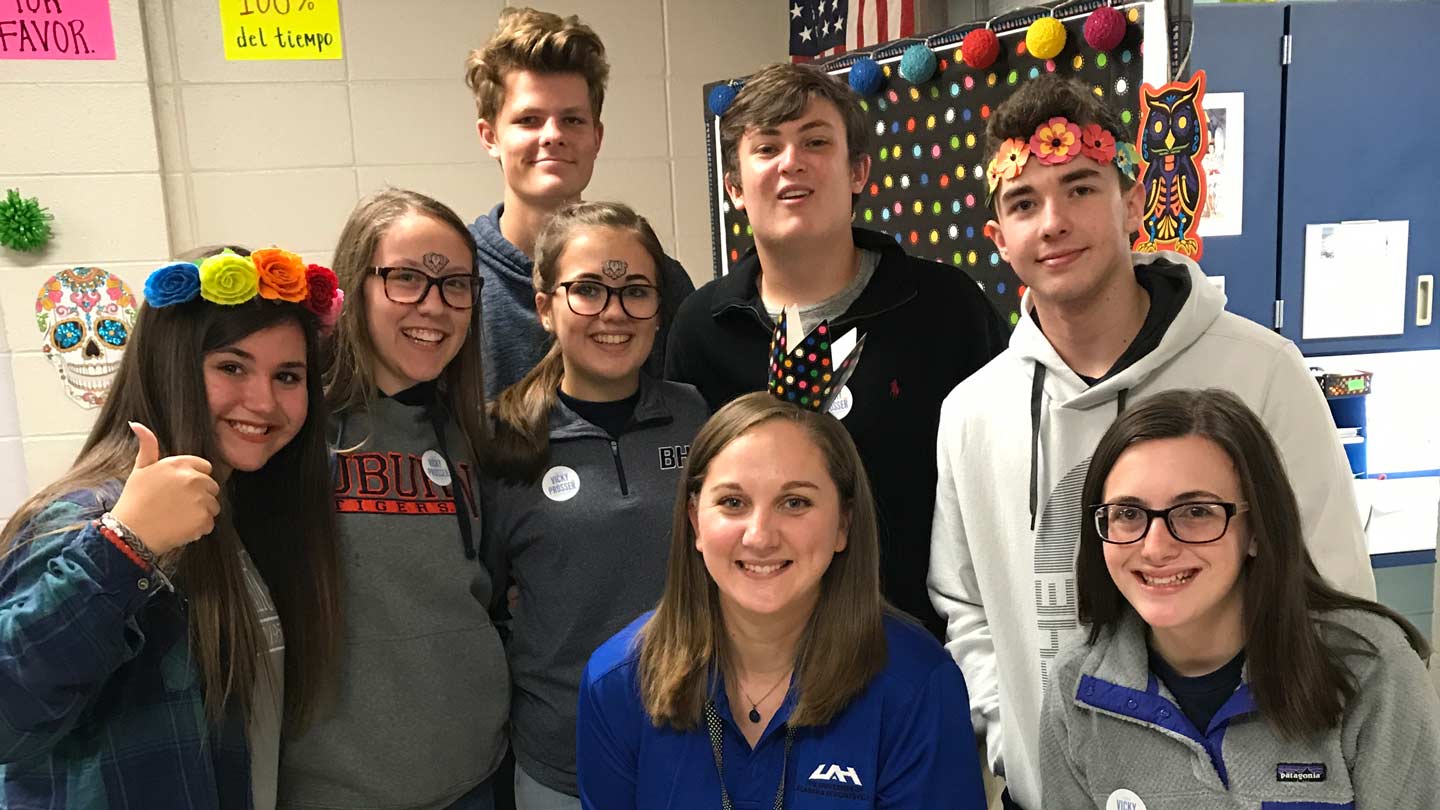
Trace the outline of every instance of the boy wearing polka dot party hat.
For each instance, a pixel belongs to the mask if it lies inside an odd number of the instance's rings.
[[[988,122],[990,206],[994,216],[985,229],[1027,288],[1009,349],[945,398],[939,433],[939,483],[936,496],[929,585],[932,603],[947,622],[946,645],[966,675],[975,730],[986,737],[992,766],[1007,778],[1007,807],[1040,808],[1039,711],[1045,687],[1074,689],[1074,684],[1048,684],[1056,652],[1077,630],[1073,564],[1082,519],[1081,488],[1095,443],[1127,403],[1165,389],[1218,387],[1233,391],[1262,417],[1280,447],[1299,500],[1310,554],[1327,582],[1348,592],[1373,599],[1375,590],[1348,466],[1324,400],[1295,345],[1261,326],[1224,311],[1225,297],[1190,259],[1170,252],[1130,253],[1144,198],[1131,137],[1114,112],[1075,80],[1046,75],[1026,84],[996,110]],[[1183,709],[1189,699],[1173,688]]]
[[[874,486],[880,529],[885,596],[893,604],[921,619],[937,637],[943,629],[925,594],[931,510],[935,486],[934,448],[940,401],[953,386],[997,355],[1008,338],[1004,327],[973,280],[956,268],[909,256],[886,234],[852,227],[853,204],[869,173],[868,130],[857,96],[845,83],[809,67],[781,64],[766,67],[748,79],[720,119],[725,188],[732,204],[748,216],[756,246],[725,276],[702,287],[680,307],[667,352],[667,377],[696,385],[713,410],[746,392],[766,390],[771,328],[785,306],[799,304],[804,333],[826,320],[838,335],[853,329],[866,336],[865,357],[830,409],[852,435]]]

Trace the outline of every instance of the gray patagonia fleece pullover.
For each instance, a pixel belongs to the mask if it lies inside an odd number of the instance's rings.
[[[1347,652],[1343,659],[1358,688],[1337,727],[1306,739],[1290,740],[1278,733],[1258,712],[1248,684],[1250,661],[1246,663],[1241,684],[1204,729],[1197,729],[1182,712],[1167,687],[1148,669],[1146,626],[1133,611],[1092,646],[1078,643],[1061,653],[1045,701],[1041,736],[1042,800],[1045,810],[1104,808],[1118,810],[1434,810],[1440,793],[1440,701],[1422,662],[1398,626],[1388,618],[1364,611],[1342,609],[1313,616],[1328,644]]]

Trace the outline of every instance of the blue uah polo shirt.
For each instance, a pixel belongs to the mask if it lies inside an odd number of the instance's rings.
[[[861,810],[865,808],[984,809],[985,797],[963,676],[948,654],[921,626],[889,615],[884,620],[887,648],[887,665],[853,701],[826,726],[797,728],[787,757],[785,724],[798,698],[792,688],[753,751],[733,720],[725,690],[718,686],[713,699],[721,717],[724,785],[736,809],[771,810],[784,770],[786,810]],[[650,617],[648,612],[601,646],[592,656],[581,681],[577,730],[577,768],[581,805],[588,810],[698,810],[721,807],[721,780],[705,724],[689,731],[654,726],[642,705],[639,692],[637,634]]]

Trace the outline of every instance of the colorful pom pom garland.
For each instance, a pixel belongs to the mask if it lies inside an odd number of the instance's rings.
[[[853,90],[862,96],[872,95],[880,89],[884,82],[884,75],[882,69],[874,59],[867,57],[858,60],[851,66],[848,77],[848,83]]]
[[[1067,35],[1064,25],[1054,17],[1042,17],[1031,24],[1026,32],[1025,41],[1027,50],[1033,57],[1043,60],[1052,59],[1062,51],[1066,43]]]
[[[1102,6],[1090,14],[1083,27],[1083,34],[1088,45],[1095,50],[1104,52],[1113,50],[1122,42],[1126,34],[1127,22],[1124,14],[1110,6]]]
[[[966,65],[977,70],[983,70],[988,68],[998,59],[1000,48],[998,36],[988,28],[978,28],[967,33],[962,41],[961,50],[963,60]]]
[[[735,82],[714,86],[707,95],[707,106],[711,113],[717,117],[722,117],[736,98],[738,91]]]
[[[925,45],[917,43],[906,48],[902,55],[899,68],[900,75],[913,84],[920,84],[927,81],[934,76],[937,66],[937,59],[933,51]]]

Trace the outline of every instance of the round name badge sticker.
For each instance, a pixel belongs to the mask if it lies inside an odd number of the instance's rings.
[[[1146,806],[1137,794],[1127,789],[1114,790],[1109,796],[1105,806],[1107,810],[1146,810]]]
[[[555,466],[546,471],[542,478],[542,491],[551,501],[562,502],[571,499],[579,492],[580,482],[577,472],[566,466]]]
[[[438,451],[432,449],[424,452],[421,457],[423,471],[427,478],[438,486],[449,486],[452,482],[452,475],[443,457]]]
[[[843,420],[853,408],[854,400],[848,385],[844,385],[841,390],[832,403],[829,409],[829,414],[838,420]]]

